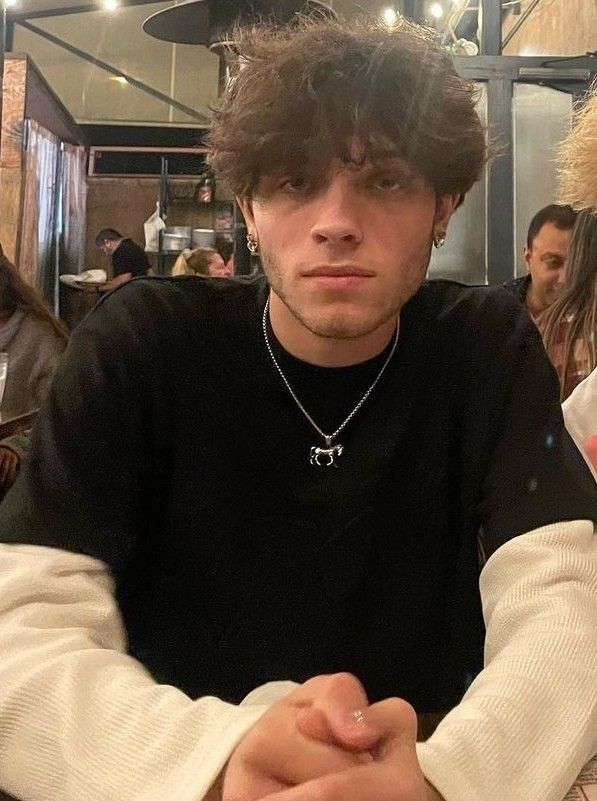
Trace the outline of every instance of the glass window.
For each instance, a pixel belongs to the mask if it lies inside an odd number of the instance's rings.
[[[433,249],[428,278],[446,278],[469,284],[487,284],[486,223],[487,170],[484,170],[482,177],[466,196],[464,203],[456,212],[451,221],[445,245],[439,250]],[[485,125],[487,120],[487,99],[485,83],[477,84],[480,93],[478,103],[479,116]]]
[[[514,84],[513,106],[514,144],[514,243],[516,259],[516,275],[523,275],[526,271],[522,258],[529,223],[536,212],[543,207],[557,201],[556,153],[558,144],[564,139],[570,127],[572,108],[572,95],[543,86],[518,84]]]

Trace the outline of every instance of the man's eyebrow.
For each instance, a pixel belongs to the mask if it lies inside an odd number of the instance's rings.
[[[380,170],[390,170],[394,172],[399,173],[406,178],[414,178],[417,174],[411,166],[399,157],[392,156],[377,158],[363,165],[363,169],[372,172]]]

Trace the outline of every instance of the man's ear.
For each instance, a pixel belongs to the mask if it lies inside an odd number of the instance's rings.
[[[247,226],[247,229],[250,234],[256,235],[255,223],[253,211],[253,199],[247,196],[237,196],[236,198],[237,202],[240,207]]]
[[[436,200],[436,207],[434,217],[434,232],[443,234],[447,231],[449,222],[452,215],[456,209],[459,203],[461,198],[460,194],[438,196]]]
[[[523,260],[526,266],[527,272],[531,273],[530,272],[530,264],[531,250],[525,245],[523,249]]]

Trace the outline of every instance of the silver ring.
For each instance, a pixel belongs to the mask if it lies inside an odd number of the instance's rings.
[[[365,718],[363,713],[362,710],[355,710],[352,714],[355,721],[355,723],[359,724],[364,723]]]

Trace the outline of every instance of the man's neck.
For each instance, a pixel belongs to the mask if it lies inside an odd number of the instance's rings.
[[[530,282],[525,299],[525,304],[529,312],[533,318],[539,317],[543,311],[547,308],[547,304],[537,297],[533,287],[532,281]]]
[[[381,353],[395,334],[397,323],[395,318],[388,320],[373,331],[360,337],[352,338],[336,338],[317,335],[311,331],[293,315],[273,291],[270,295],[270,320],[274,334],[284,349],[294,357],[307,363],[323,367],[342,367],[358,364],[373,358]]]

